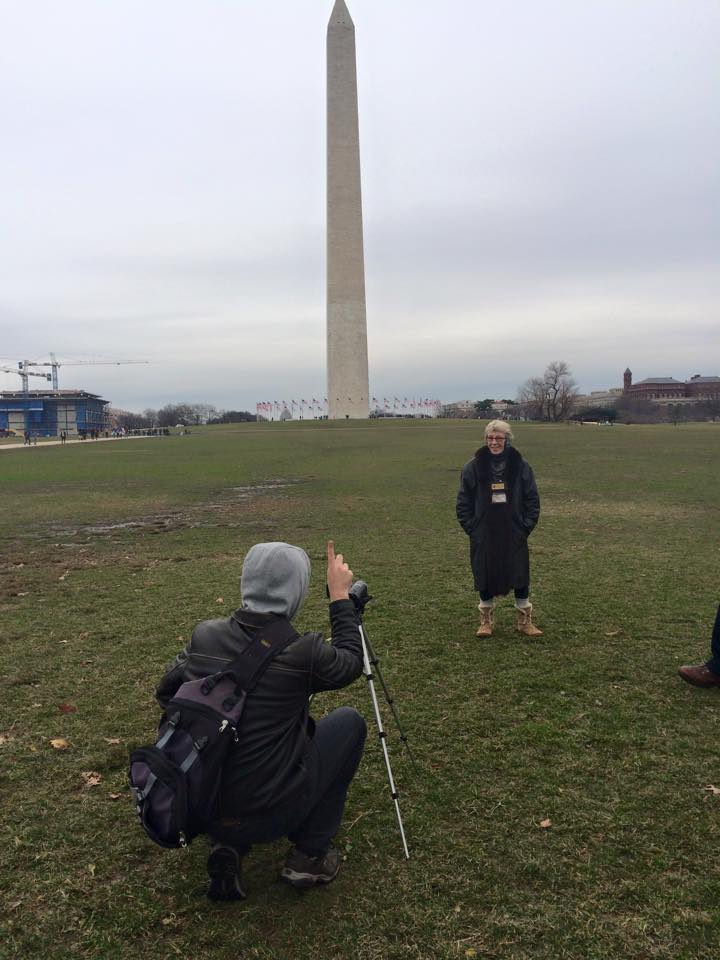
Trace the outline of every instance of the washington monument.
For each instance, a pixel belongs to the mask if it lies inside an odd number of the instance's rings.
[[[335,0],[327,31],[327,390],[329,419],[363,419],[369,416],[369,387],[359,142],[355,42],[354,25],[344,0]]]

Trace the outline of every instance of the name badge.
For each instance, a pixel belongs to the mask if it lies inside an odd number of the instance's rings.
[[[503,504],[507,503],[507,496],[504,482],[494,483],[491,483],[491,500],[492,504]]]

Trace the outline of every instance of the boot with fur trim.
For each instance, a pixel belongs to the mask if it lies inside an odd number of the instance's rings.
[[[517,630],[527,636],[533,637],[542,635],[543,631],[538,628],[532,621],[532,604],[522,607],[516,607],[518,616],[517,623]]]
[[[476,632],[476,637],[488,637],[492,636],[494,620],[494,606],[479,604],[480,618],[480,625]]]

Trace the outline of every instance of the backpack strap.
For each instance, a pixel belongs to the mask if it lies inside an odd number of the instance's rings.
[[[293,641],[299,638],[299,634],[286,618],[277,618],[259,629],[240,655],[231,662],[221,673],[226,676],[232,675],[236,681],[237,687],[247,693],[253,689],[273,659]]]

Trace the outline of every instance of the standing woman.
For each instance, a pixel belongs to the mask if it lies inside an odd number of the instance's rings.
[[[540,514],[540,501],[532,469],[517,450],[511,446],[512,434],[509,424],[501,420],[492,420],[485,428],[485,443],[462,469],[460,489],[457,496],[456,513],[461,526],[470,538],[470,555],[475,587],[480,595],[480,625],[476,633],[477,637],[490,637],[493,629],[494,598],[513,590],[517,612],[517,630],[528,636],[538,636],[543,632],[532,623],[532,606],[529,600],[529,586],[530,582],[528,537],[536,525]]]

